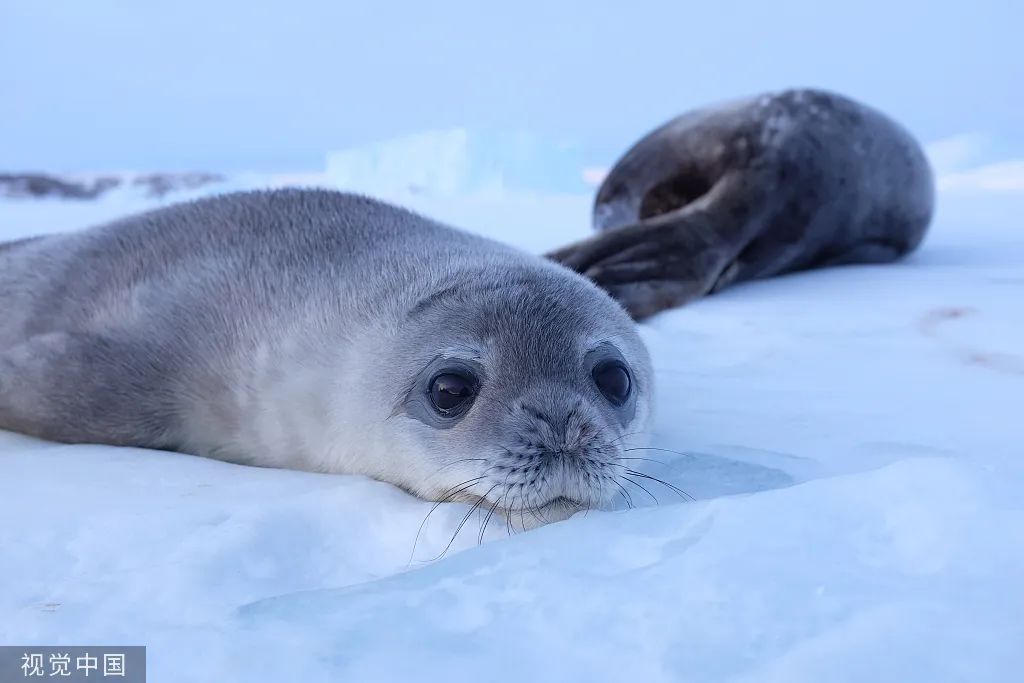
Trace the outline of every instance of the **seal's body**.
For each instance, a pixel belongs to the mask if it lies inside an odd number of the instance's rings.
[[[329,191],[284,190],[227,195],[164,208],[77,233],[33,238],[0,247],[0,427],[55,440],[137,446],[180,451],[248,464],[369,475],[430,499],[468,500],[507,510],[543,511],[545,516],[604,503],[619,489],[622,437],[640,430],[648,415],[652,380],[648,356],[625,311],[592,283],[561,266],[367,198]]]
[[[932,217],[934,197],[933,177],[925,155],[916,140],[896,122],[868,106],[836,94],[818,90],[797,89],[768,94],[689,112],[659,127],[634,145],[611,170],[598,192],[594,208],[595,237],[555,252],[552,257],[588,276],[612,294],[638,320],[739,282],[830,265],[892,262],[913,250],[921,242]]]

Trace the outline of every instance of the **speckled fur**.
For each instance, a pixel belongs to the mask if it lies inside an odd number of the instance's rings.
[[[852,263],[879,263],[896,260],[918,247],[930,222],[934,203],[933,177],[922,149],[909,133],[882,113],[838,94],[797,88],[688,112],[653,131],[628,151],[609,173],[598,192],[594,209],[594,225],[600,235],[553,252],[552,258],[586,275],[608,291],[638,320],[740,282],[805,269]]]

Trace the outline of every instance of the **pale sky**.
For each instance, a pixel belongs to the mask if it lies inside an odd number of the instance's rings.
[[[489,3],[314,0],[260,1],[0,0],[0,170],[198,169],[215,171],[320,169],[325,151],[423,130],[453,127],[526,130],[582,144],[592,165],[606,165],[641,135],[671,116],[698,105],[790,85],[824,86],[851,95],[894,115],[925,141],[973,131],[989,135],[1007,157],[1024,152],[1024,49],[1020,48],[1024,6],[1019,0],[966,2],[875,0],[836,3],[823,0],[656,2],[641,0]]]

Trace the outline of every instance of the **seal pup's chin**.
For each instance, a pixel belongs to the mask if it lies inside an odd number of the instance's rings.
[[[503,514],[508,518],[509,525],[516,531],[527,531],[546,524],[567,520],[578,513],[592,509],[598,509],[602,506],[594,505],[586,505],[575,500],[564,496],[558,496],[541,505],[524,510],[516,509],[502,509]]]
[[[558,521],[569,518],[578,512],[591,509],[598,506],[592,506],[586,505],[574,499],[564,496],[559,496],[549,501],[538,508],[539,516],[548,521]]]

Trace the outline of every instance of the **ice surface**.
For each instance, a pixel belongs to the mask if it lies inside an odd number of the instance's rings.
[[[646,468],[698,498],[685,504],[665,488],[651,487],[660,505],[634,490],[636,509],[597,512],[512,537],[495,523],[479,548],[475,519],[436,562],[467,507],[441,505],[413,544],[430,504],[368,479],[241,467],[177,454],[91,446],[60,446],[0,431],[0,643],[148,644],[151,681],[420,681],[474,679],[490,681],[899,681],[1017,681],[1024,669],[1024,283],[1024,193],[948,182],[941,191],[939,217],[922,249],[902,264],[827,270],[739,286],[641,326],[657,367],[658,407],[651,456]],[[586,234],[590,199],[586,194],[505,193],[407,196],[404,202],[440,218],[538,252]],[[139,199],[91,202],[0,202],[0,238],[78,227],[142,207]]]
[[[568,143],[549,140],[524,131],[470,131],[459,127],[447,130],[428,131],[329,154],[327,159],[326,174],[332,184],[347,189],[388,197],[405,194],[425,194],[445,196],[472,194],[500,195],[513,191],[583,192],[586,188],[581,150]]]

